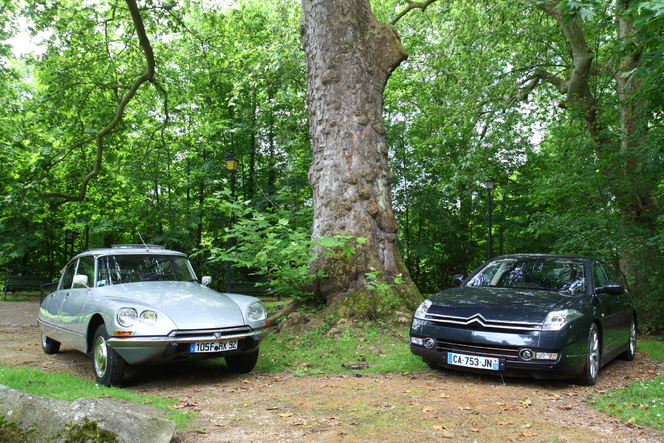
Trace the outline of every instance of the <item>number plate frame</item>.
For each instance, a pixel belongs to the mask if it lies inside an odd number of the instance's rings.
[[[447,364],[455,366],[467,367],[469,368],[480,369],[496,371],[500,370],[500,358],[492,357],[470,355],[448,352],[447,357]]]
[[[216,341],[194,342],[189,345],[189,353],[213,353],[229,351],[238,349],[238,340],[228,340],[226,341]]]

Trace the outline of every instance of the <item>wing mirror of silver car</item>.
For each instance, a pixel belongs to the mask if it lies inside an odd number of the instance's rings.
[[[210,285],[212,281],[212,277],[210,276],[203,276],[201,282],[201,284],[205,286],[209,286]]]
[[[88,284],[88,275],[76,274],[73,278],[73,285],[74,287],[79,286],[83,286],[89,289]]]
[[[624,293],[625,289],[623,285],[619,283],[611,282],[608,281],[603,284],[604,285],[595,289],[596,294],[605,293],[612,295],[620,295]]]

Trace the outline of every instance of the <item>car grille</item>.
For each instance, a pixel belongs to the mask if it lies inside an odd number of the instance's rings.
[[[460,343],[440,340],[436,340],[436,350],[442,352],[450,352],[468,354],[485,356],[486,357],[494,357],[518,360],[518,355],[519,349],[514,347],[499,346],[476,345],[465,343]]]
[[[248,326],[241,326],[243,327],[226,328],[208,329],[186,330],[179,330],[171,331],[168,335],[169,337],[178,338],[209,336],[213,336],[217,338],[223,338],[221,337],[245,333],[249,333],[253,330]]]
[[[430,313],[426,313],[426,319],[435,323],[441,326],[448,326],[462,329],[479,330],[490,330],[503,331],[507,330],[514,331],[536,331],[541,330],[541,324],[539,323],[505,321],[487,320],[480,314],[476,314],[470,317],[460,317]]]

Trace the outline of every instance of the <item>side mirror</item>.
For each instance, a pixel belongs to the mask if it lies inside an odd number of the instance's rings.
[[[454,275],[452,279],[452,283],[453,285],[458,287],[459,286],[462,284],[465,278],[466,277],[462,274],[456,274],[458,275]]]
[[[73,286],[83,286],[88,287],[88,276],[86,275],[82,275],[78,274],[73,276]]]
[[[201,282],[201,284],[205,286],[209,286],[210,285],[212,281],[212,277],[210,276],[203,276]]]
[[[619,283],[612,282],[606,281],[603,286],[595,289],[596,294],[605,293],[616,296],[624,293],[625,289],[623,285]]]

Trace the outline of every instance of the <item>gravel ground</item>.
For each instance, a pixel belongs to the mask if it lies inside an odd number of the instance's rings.
[[[176,408],[200,412],[192,429],[178,432],[173,443],[270,442],[472,442],[641,443],[664,442],[662,434],[652,429],[625,424],[591,408],[588,403],[589,396],[617,389],[635,381],[655,377],[661,370],[661,366],[640,352],[634,362],[614,361],[602,369],[598,385],[591,387],[582,387],[562,382],[477,376],[460,372],[424,370],[408,374],[364,374],[360,372],[298,377],[290,373],[233,375],[221,364],[201,363],[132,368],[127,375],[127,389],[146,394],[163,396],[177,400]],[[0,302],[0,367],[25,367],[92,378],[91,362],[88,356],[64,346],[57,355],[49,356],[42,352],[36,325],[37,302]]]

